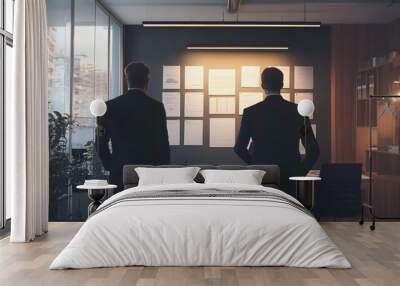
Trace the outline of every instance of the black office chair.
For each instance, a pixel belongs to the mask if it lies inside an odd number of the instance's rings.
[[[318,216],[322,217],[339,218],[352,218],[360,216],[361,196],[361,188],[362,164],[352,163],[347,164],[324,164],[321,169],[320,176],[322,180],[317,191]]]

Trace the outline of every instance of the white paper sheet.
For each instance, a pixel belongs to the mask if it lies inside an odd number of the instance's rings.
[[[260,66],[242,66],[241,69],[241,87],[260,87]]]
[[[284,76],[284,83],[283,88],[290,88],[290,66],[274,66],[277,68],[282,71],[282,72]]]
[[[185,109],[184,116],[187,117],[202,117],[204,114],[204,93],[202,92],[186,92],[185,95]]]
[[[301,100],[305,99],[309,99],[309,100],[313,101],[313,93],[301,92],[299,93],[295,93],[295,103],[298,104]],[[312,119],[313,119],[313,115],[309,118]]]
[[[309,100],[313,101],[313,93],[305,92],[298,92],[296,93],[295,94],[295,103],[298,104],[301,100],[305,99],[309,99]]]
[[[184,124],[184,145],[203,145],[203,120],[185,120]]]
[[[235,118],[210,118],[210,147],[233,147],[235,143]]]
[[[203,89],[204,87],[204,71],[203,66],[186,66],[185,69],[185,89]]]
[[[235,69],[210,69],[209,72],[209,95],[235,95],[236,91]]]
[[[263,100],[263,93],[261,92],[241,92],[239,95],[239,114],[242,115],[244,109],[257,103]]]
[[[163,66],[163,89],[180,89],[180,66]]]
[[[180,145],[180,120],[167,120],[167,126],[169,142],[170,145]]]
[[[210,97],[209,100],[209,113],[212,114],[235,114],[236,106],[236,98],[234,97]]]
[[[162,102],[163,102],[167,117],[179,117],[180,115],[180,93],[178,92],[163,92],[162,95]]]
[[[305,149],[301,142],[301,139],[299,142],[299,151],[301,155],[304,155],[305,153]],[[317,137],[316,128],[316,124],[311,124],[312,129],[315,137]]]
[[[291,101],[290,93],[281,93],[281,95],[283,98],[284,99],[287,101]]]
[[[312,66],[295,66],[294,71],[295,89],[313,89],[314,87],[314,81],[313,77],[314,71]]]

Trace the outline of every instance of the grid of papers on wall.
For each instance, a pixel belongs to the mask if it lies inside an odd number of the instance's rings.
[[[182,66],[178,65],[163,66],[162,99],[166,112],[170,145],[205,146],[213,148],[224,147],[233,148],[240,125],[240,118],[244,109],[261,101],[265,98],[261,85],[261,71],[268,66],[256,66],[244,65],[237,69],[233,68],[214,68],[206,69],[201,65]],[[284,86],[281,94],[284,99],[297,103],[304,99],[314,100],[314,70],[312,66],[283,66],[275,66],[284,73]],[[304,155],[304,148],[299,143],[299,151]],[[312,124],[315,135],[316,133],[316,124]]]

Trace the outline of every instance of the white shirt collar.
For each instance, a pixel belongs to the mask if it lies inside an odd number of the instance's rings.
[[[282,94],[278,93],[270,93],[266,92],[265,95],[267,96],[280,95]]]
[[[128,88],[128,91],[135,90],[136,90],[144,92],[146,91],[142,88],[136,88],[132,87],[134,88]]]

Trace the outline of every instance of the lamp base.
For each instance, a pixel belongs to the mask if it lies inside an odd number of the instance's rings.
[[[107,176],[103,174],[99,173],[100,174],[94,174],[88,175],[86,179],[89,180],[108,180],[108,176]]]

